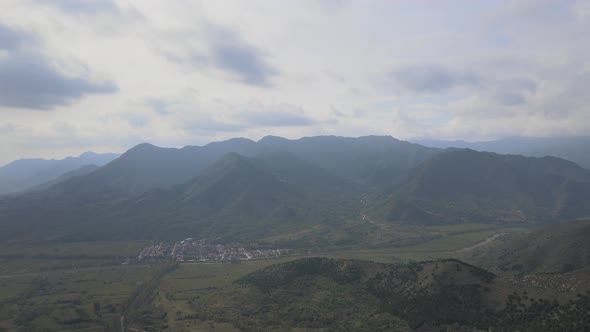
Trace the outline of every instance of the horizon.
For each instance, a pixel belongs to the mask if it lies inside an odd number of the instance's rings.
[[[179,146],[166,146],[154,144],[150,142],[142,142],[138,143],[119,151],[108,151],[100,152],[88,150],[76,154],[57,156],[42,157],[40,156],[26,157],[5,161],[0,158],[0,168],[8,165],[16,161],[23,160],[35,160],[33,159],[58,161],[70,158],[77,158],[89,153],[94,154],[114,154],[121,155],[133,148],[142,144],[148,144],[162,148],[169,148],[180,149],[185,147],[194,146],[201,147],[209,144],[236,139],[245,139],[254,142],[258,142],[267,137],[276,137],[291,140],[297,140],[314,137],[330,137],[351,138],[374,137],[389,137],[403,141],[426,146],[428,142],[437,143],[465,143],[472,144],[485,143],[513,139],[560,139],[589,138],[590,136],[586,135],[572,136],[535,137],[533,136],[509,136],[491,140],[485,140],[471,141],[459,139],[457,140],[445,140],[433,138],[417,139],[410,139],[408,140],[400,139],[391,135],[374,135],[352,136],[330,135],[305,136],[294,138],[290,138],[273,135],[267,135],[257,139],[252,139],[245,137],[234,137],[216,141],[207,142],[199,145],[195,144],[190,144]]]

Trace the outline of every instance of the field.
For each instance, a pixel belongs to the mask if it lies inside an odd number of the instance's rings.
[[[232,307],[224,308],[224,299],[217,296],[219,291],[228,287],[237,279],[249,273],[270,265],[309,256],[358,259],[392,263],[454,257],[469,260],[471,252],[456,252],[482,242],[496,234],[526,232],[529,228],[479,224],[430,227],[390,226],[378,235],[382,241],[387,234],[395,234],[395,238],[406,239],[393,246],[384,246],[384,242],[326,248],[312,252],[299,252],[294,255],[275,259],[248,261],[232,264],[186,263],[179,264],[164,261],[153,264],[138,264],[122,265],[128,258],[135,257],[147,242],[104,242],[48,243],[24,245],[4,245],[0,247],[0,329],[33,331],[54,330],[79,331],[119,331],[124,327],[149,327],[153,330],[184,331],[208,331],[214,326],[216,331],[235,331],[231,325],[208,320],[204,308],[209,307],[231,311]]]

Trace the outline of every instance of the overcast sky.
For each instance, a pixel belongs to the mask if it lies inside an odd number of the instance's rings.
[[[587,135],[590,131],[590,1],[538,0],[498,1],[376,1],[358,0],[292,1],[75,0],[0,0],[0,165],[22,157],[63,157],[89,150],[121,152],[143,141],[162,146],[200,145],[212,141],[241,136],[257,140],[268,134],[292,138],[316,135],[390,135],[402,139],[427,138],[481,140],[510,136]]]

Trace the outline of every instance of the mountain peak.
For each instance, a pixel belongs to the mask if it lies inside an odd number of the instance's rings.
[[[275,143],[289,141],[288,139],[278,136],[268,135],[266,136],[265,136],[257,142],[262,144],[267,143]]]
[[[150,143],[145,142],[143,143],[137,144],[137,145],[128,150],[128,152],[133,151],[138,151],[152,149],[156,148],[158,147]]]

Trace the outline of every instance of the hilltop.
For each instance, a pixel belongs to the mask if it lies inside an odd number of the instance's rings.
[[[221,304],[208,298],[191,300],[192,307],[196,314],[192,318],[228,322],[240,329],[253,330],[326,329],[342,331],[429,331],[445,329],[454,331],[499,330],[537,331],[541,329],[571,330],[584,325],[584,316],[590,302],[588,295],[567,294],[562,303],[556,302],[550,292],[539,292],[532,287],[514,284],[507,278],[501,277],[482,269],[454,259],[400,264],[387,264],[364,261],[323,258],[307,258],[270,266],[242,277],[236,281],[234,286],[215,291],[216,297],[225,299]]]

